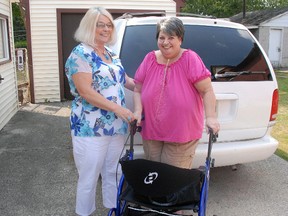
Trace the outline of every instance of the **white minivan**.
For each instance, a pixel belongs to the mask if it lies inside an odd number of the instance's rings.
[[[218,136],[217,142],[213,144],[212,156],[215,160],[215,167],[233,165],[266,159],[274,153],[279,143],[270,134],[276,118],[278,107],[278,86],[272,66],[262,47],[248,29],[243,25],[219,19],[179,16],[185,26],[185,33],[182,47],[191,49],[197,52],[211,73],[212,81],[217,100],[217,109],[218,119],[221,125],[221,130]],[[123,65],[129,76],[133,77],[137,69],[144,57],[149,51],[157,49],[156,30],[156,23],[164,17],[150,16],[141,17],[125,16],[115,20],[115,26],[117,30],[117,43],[110,47],[120,56]],[[195,168],[205,164],[208,136],[203,127],[203,135],[197,148],[195,157],[193,161],[193,167]],[[135,136],[135,158],[143,157],[140,133]],[[133,110],[133,92],[126,91],[127,107]]]

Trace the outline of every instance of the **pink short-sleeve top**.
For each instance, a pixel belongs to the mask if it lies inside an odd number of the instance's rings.
[[[194,51],[187,49],[182,54],[180,58],[175,62],[168,65],[158,63],[156,58],[155,51],[150,52],[147,54],[137,70],[134,78],[136,83],[142,85],[141,94],[141,98],[143,109],[142,131],[141,134],[143,139],[148,140],[157,140],[169,142],[184,143],[201,138],[204,124],[204,113],[202,97],[194,86],[194,84],[206,78],[211,77],[211,74],[204,64],[201,59]]]

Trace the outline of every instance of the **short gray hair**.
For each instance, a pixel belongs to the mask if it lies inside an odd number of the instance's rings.
[[[158,39],[160,31],[162,31],[167,34],[171,36],[174,35],[181,38],[183,42],[184,38],[184,35],[185,31],[183,21],[176,17],[171,17],[160,20],[157,24],[157,28],[156,39]]]
[[[93,7],[88,10],[82,19],[74,35],[74,39],[79,42],[81,42],[89,45],[93,47],[95,46],[95,34],[97,26],[96,26],[99,19],[99,16],[102,15],[106,16],[111,22],[113,26],[113,27],[110,39],[107,43],[111,44],[115,43],[116,39],[116,32],[114,24],[112,15],[105,9],[101,7]]]

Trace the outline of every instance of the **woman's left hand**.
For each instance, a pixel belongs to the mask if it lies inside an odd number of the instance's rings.
[[[217,118],[212,117],[208,117],[207,119],[206,117],[206,126],[207,128],[211,128],[212,129],[214,134],[218,134],[218,133],[220,130],[220,125],[217,119]]]

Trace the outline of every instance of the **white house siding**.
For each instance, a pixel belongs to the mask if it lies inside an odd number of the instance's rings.
[[[265,22],[260,25],[260,29],[261,33],[258,35],[262,35],[259,39],[260,42],[263,46],[264,50],[265,50],[267,54],[269,50],[269,42],[270,30],[273,29],[280,29],[282,30],[281,53],[280,67],[288,67],[288,12],[287,12],[283,14]]]
[[[138,1],[130,0],[126,1],[122,0],[109,0],[111,1],[104,0],[100,1],[92,0],[81,1],[77,0],[65,0],[60,1],[54,0],[45,1],[41,0],[30,0],[30,12],[32,53],[33,65],[34,85],[35,103],[49,101],[60,101],[60,89],[59,74],[58,53],[57,36],[56,9],[87,9],[93,6],[101,6],[107,9],[122,9],[126,10],[130,9],[137,10],[164,10],[168,12],[176,12],[176,3],[172,0],[152,0]]]
[[[0,73],[3,79],[0,85],[0,131],[4,127],[7,122],[14,116],[18,109],[17,81],[14,60],[14,52],[12,34],[12,20],[11,16],[12,12],[11,5],[9,0],[0,0],[0,14],[8,17],[9,31],[10,42],[10,46],[12,61],[2,64],[0,64]]]

